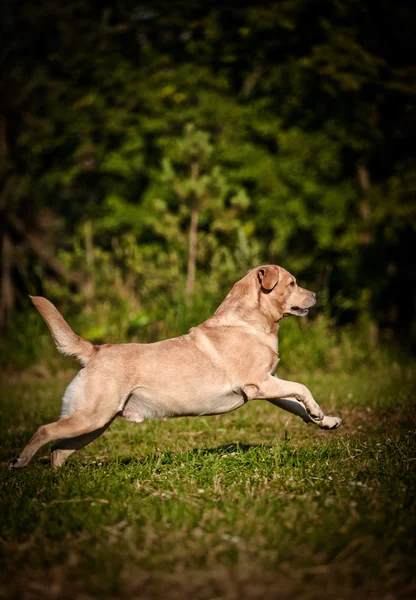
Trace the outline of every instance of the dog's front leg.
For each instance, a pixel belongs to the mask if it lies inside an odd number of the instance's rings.
[[[316,402],[308,388],[302,384],[283,380],[271,375],[270,375],[259,385],[250,385],[246,391],[248,397],[267,400],[275,405],[301,417],[306,422],[311,422],[325,429],[336,429],[341,423],[341,418],[335,417],[325,416],[321,408]]]

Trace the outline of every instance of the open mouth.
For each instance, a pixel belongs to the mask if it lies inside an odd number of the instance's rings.
[[[292,306],[290,309],[291,313],[294,314],[301,316],[306,316],[304,315],[308,314],[308,309],[302,308],[296,306]]]

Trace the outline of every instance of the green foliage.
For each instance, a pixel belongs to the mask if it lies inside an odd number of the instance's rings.
[[[118,7],[106,2],[94,5],[71,1],[64,4],[5,1],[1,57],[6,67],[1,77],[4,110],[0,128],[1,220],[0,237],[12,245],[10,267],[3,261],[2,281],[12,282],[15,293],[0,305],[2,319],[17,297],[17,310],[24,311],[23,293],[46,293],[64,309],[85,310],[82,329],[96,339],[153,338],[159,333],[182,331],[183,322],[174,323],[174,307],[183,303],[189,248],[189,227],[192,210],[198,210],[199,221],[196,244],[196,285],[193,312],[206,302],[212,308],[248,268],[273,261],[292,271],[325,300],[325,316],[336,324],[370,322],[385,338],[414,343],[416,278],[412,258],[416,227],[412,108],[415,103],[414,69],[410,61],[413,38],[409,4],[379,6],[376,17],[370,3],[328,1],[318,8],[299,0],[272,3],[244,3],[231,9],[218,2],[156,3],[139,7],[128,0]],[[405,280],[408,299],[396,291]]]

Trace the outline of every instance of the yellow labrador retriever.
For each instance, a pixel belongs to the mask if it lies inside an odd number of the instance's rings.
[[[212,317],[183,336],[148,344],[107,344],[96,346],[76,335],[53,305],[43,297],[32,297],[33,301],[49,328],[59,351],[77,357],[84,366],[69,385],[63,397],[61,417],[58,421],[39,427],[20,455],[9,462],[10,468],[24,468],[40,447],[54,440],[51,457],[52,467],[62,466],[71,453],[88,444],[104,432],[117,415],[137,423],[150,419],[219,414],[235,410],[250,400],[263,399],[325,429],[336,429],[341,423],[341,418],[325,416],[306,386],[280,379],[273,374],[279,361],[277,339],[280,320],[289,315],[304,316],[316,301],[316,293],[300,288],[291,274],[279,266],[269,265],[253,269],[235,285]]]

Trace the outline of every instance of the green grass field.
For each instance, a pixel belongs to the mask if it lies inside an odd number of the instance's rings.
[[[54,420],[59,413],[61,396],[71,376],[50,380],[27,380],[3,386],[1,406],[1,598],[126,598],[213,599],[360,598],[389,599],[415,597],[415,503],[416,499],[414,405],[416,381],[411,368],[394,365],[386,369],[361,371],[352,375],[315,373],[291,375],[309,386],[327,414],[341,414],[345,424],[335,432],[324,432],[264,402],[253,402],[225,416],[153,422],[136,425],[117,420],[101,438],[72,457],[60,471],[49,469],[49,448],[43,448],[26,470],[9,473],[6,462],[20,451],[38,425]]]

